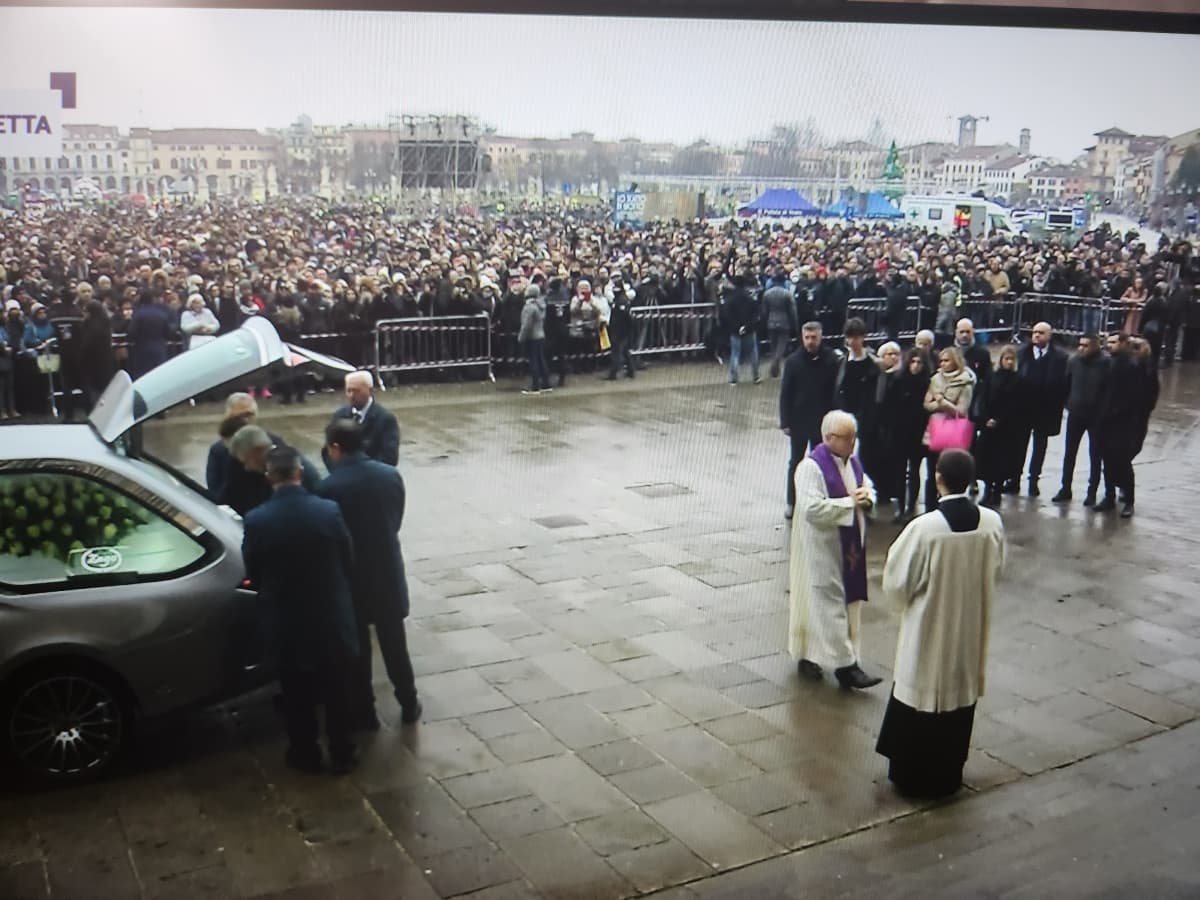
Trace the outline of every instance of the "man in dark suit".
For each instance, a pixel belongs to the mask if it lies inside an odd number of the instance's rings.
[[[272,487],[267,474],[267,458],[273,449],[287,446],[282,440],[254,424],[247,424],[238,429],[230,439],[229,450],[231,457],[226,480],[219,495],[214,499],[215,503],[226,505],[242,516],[268,500],[272,494]],[[319,475],[316,469],[305,457],[298,455],[301,468],[301,486],[310,492],[315,489],[319,481]]]
[[[1031,341],[1018,351],[1018,375],[1027,387],[1026,395],[1031,399],[1022,458],[1027,456],[1032,438],[1033,451],[1028,463],[1028,495],[1036,498],[1040,493],[1038,482],[1042,471],[1049,437],[1060,435],[1067,393],[1067,366],[1070,355],[1052,342],[1053,331],[1049,323],[1039,322],[1033,326]],[[1006,487],[1007,493],[1016,493],[1020,485],[1013,483]]]
[[[809,451],[822,443],[821,424],[823,417],[833,408],[835,383],[839,372],[840,363],[835,352],[822,346],[822,328],[819,322],[811,321],[803,325],[801,331],[802,346],[789,356],[785,362],[779,402],[781,430],[790,438],[791,449],[787,484],[785,517],[791,519],[795,503],[795,488],[794,479],[796,468]]]
[[[291,448],[275,448],[267,455],[267,474],[274,491],[272,498],[246,515],[242,552],[247,574],[262,601],[270,641],[278,657],[282,704],[289,742],[286,759],[290,766],[306,772],[322,771],[322,755],[318,740],[317,706],[325,707],[325,726],[333,772],[341,774],[354,768],[354,747],[351,743],[347,704],[347,667],[359,650],[350,587],[354,563],[350,537],[336,503],[310,495],[300,484],[301,468],[299,455]]]
[[[336,419],[326,429],[326,453],[331,462],[331,474],[315,489],[319,496],[338,502],[358,555],[351,582],[361,652],[352,671],[353,720],[356,730],[374,730],[379,727],[372,684],[372,656],[369,627],[373,624],[383,660],[405,723],[418,722],[422,710],[417,695],[414,673],[408,651],[404,621],[409,612],[409,597],[398,535],[404,515],[406,494],[403,480],[395,468],[365,456],[365,428],[349,419]]]
[[[348,403],[334,411],[331,424],[342,418],[357,422],[362,426],[364,443],[363,449],[367,457],[393,467],[398,464],[400,439],[399,425],[394,415],[375,402],[373,394],[373,379],[371,373],[366,371],[356,371],[345,376],[345,393]],[[327,448],[321,454],[327,469],[333,470]]]

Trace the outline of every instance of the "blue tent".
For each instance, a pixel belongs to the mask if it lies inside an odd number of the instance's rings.
[[[898,207],[882,194],[878,193],[869,193],[864,214],[867,219],[896,219],[903,218],[903,214]]]
[[[769,189],[753,201],[737,210],[740,216],[759,216],[775,218],[794,218],[818,214],[819,209],[797,191],[788,189]]]
[[[844,196],[842,198],[826,206],[820,213],[824,216],[851,219],[859,216],[859,211],[854,203]]]

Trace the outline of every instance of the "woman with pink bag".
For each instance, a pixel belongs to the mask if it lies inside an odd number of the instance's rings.
[[[954,345],[941,350],[938,355],[938,370],[933,374],[923,405],[931,416],[922,442],[929,450],[926,460],[925,508],[928,513],[937,508],[937,495],[935,483],[935,469],[938,457],[942,450],[953,448],[970,452],[974,437],[974,424],[969,417],[976,381],[975,375],[966,365],[960,351]]]

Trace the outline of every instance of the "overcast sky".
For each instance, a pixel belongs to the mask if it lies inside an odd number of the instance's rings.
[[[604,140],[627,136],[685,142],[701,137],[728,145],[766,134],[773,123],[814,119],[823,132],[836,138],[863,138],[878,114],[888,135],[903,142],[953,137],[952,117],[968,113],[991,118],[979,124],[979,143],[1017,142],[1019,128],[1032,128],[1034,153],[1070,158],[1091,142],[1091,133],[1115,125],[1136,133],[1175,134],[1200,126],[1200,107],[1186,101],[1187,86],[1200,82],[1200,38],[1192,36],[822,23],[774,23],[353,12],[0,8],[0,30],[7,38],[0,60],[0,85],[7,89],[43,89],[53,69],[78,72],[78,109],[64,113],[64,122],[162,126],[279,127],[307,112],[316,123],[386,122],[389,112],[464,113],[479,116],[505,134],[553,137],[588,129]]]

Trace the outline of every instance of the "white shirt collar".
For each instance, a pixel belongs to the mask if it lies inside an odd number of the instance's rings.
[[[939,503],[949,500],[968,498],[968,494],[965,491],[964,493],[950,494],[941,496],[938,501]]]
[[[373,403],[373,396],[369,396],[367,404],[360,410],[355,410],[352,406],[352,415],[356,416],[360,421],[364,420],[367,413]]]

